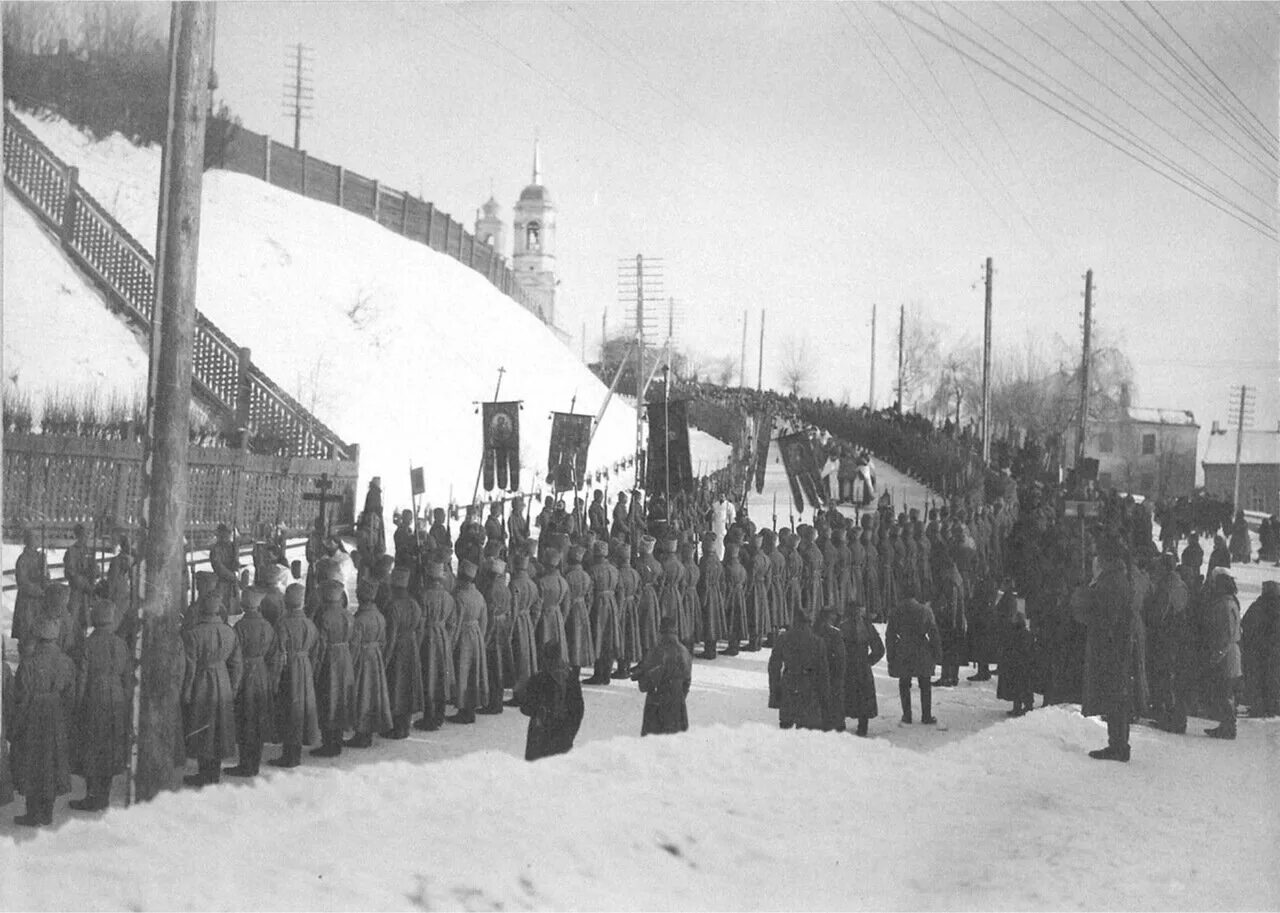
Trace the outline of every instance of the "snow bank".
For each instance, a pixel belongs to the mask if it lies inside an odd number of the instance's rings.
[[[504,754],[481,753],[425,767],[396,761],[339,773],[303,768],[254,783],[172,794],[128,812],[112,810],[99,822],[75,822],[20,847],[0,846],[0,906],[11,908],[547,909],[743,909],[1274,908],[1280,900],[1276,866],[1277,806],[1256,800],[1275,793],[1274,764],[1267,772],[1237,745],[1138,734],[1131,765],[1099,764],[1084,755],[1104,734],[1101,725],[1060,707],[1001,724],[928,755],[844,735],[781,731],[761,725],[703,727],[678,737],[619,738],[587,745],[566,756],[530,765]],[[1271,727],[1268,745],[1274,762],[1280,727]]]
[[[521,422],[523,486],[527,491],[535,471],[544,477],[552,410],[597,413],[607,390],[541,322],[458,261],[384,229],[369,219],[239,174],[213,170],[205,174],[197,306],[233,339],[251,348],[253,361],[346,440],[361,444],[361,488],[374,475],[382,476],[386,508],[409,505],[409,463],[426,467],[428,501],[441,505],[450,495],[463,504],[470,499],[480,455],[480,420],[472,403],[492,399],[499,368],[504,368],[500,398],[524,400]],[[144,245],[154,244],[160,159],[156,147],[138,149],[117,136],[96,143],[63,121],[18,115],[57,155],[80,168],[80,181]],[[634,411],[619,400],[610,404],[594,440],[589,461],[592,470],[612,464],[634,451]]]
[[[145,397],[148,358],[143,343],[124,322],[106,309],[97,291],[57,249],[57,245],[36,219],[13,195],[5,192],[3,207],[4,230],[3,247],[4,304],[3,323],[3,358],[5,382],[30,395],[38,422],[41,403],[52,393],[96,393],[104,405],[113,395],[126,403]]]

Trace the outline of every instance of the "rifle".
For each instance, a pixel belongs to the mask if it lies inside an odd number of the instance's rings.
[[[774,532],[777,533],[777,494],[775,490],[773,497],[772,527]]]

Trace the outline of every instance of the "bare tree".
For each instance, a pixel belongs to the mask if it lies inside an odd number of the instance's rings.
[[[930,398],[933,391],[927,387],[938,376],[941,363],[941,329],[936,321],[924,314],[919,304],[914,304],[907,307],[903,332],[902,355],[902,398],[904,411],[906,403]]]
[[[787,339],[782,362],[784,385],[791,394],[799,396],[803,389],[812,381],[814,368],[807,338],[792,336]]]

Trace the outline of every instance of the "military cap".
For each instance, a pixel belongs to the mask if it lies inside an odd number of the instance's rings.
[[[580,545],[572,545],[568,552],[568,564],[580,564],[585,554],[585,549]]]
[[[390,583],[393,588],[404,588],[409,584],[411,575],[408,568],[401,566],[397,566],[392,571],[390,578]]]
[[[511,564],[513,572],[515,572],[527,570],[529,562],[529,556],[522,552],[517,552],[511,556]]]
[[[378,588],[378,582],[370,577],[366,577],[358,582],[357,589],[357,598],[362,603],[373,601],[377,594]]]
[[[57,619],[48,617],[37,620],[33,625],[32,629],[34,636],[39,640],[55,641],[59,638],[60,630],[60,625]]]
[[[195,576],[195,584],[197,593],[208,593],[216,585],[217,579],[215,574],[210,571],[198,571]]]
[[[559,550],[555,548],[549,547],[544,550],[542,558],[542,563],[548,567],[555,567],[559,566],[561,558]]]
[[[258,611],[265,596],[265,591],[255,588],[247,588],[241,592],[240,604],[243,611]]]
[[[716,534],[712,531],[708,530],[701,534],[701,542],[705,545],[714,545],[717,539]]]
[[[445,575],[444,566],[442,562],[437,561],[433,561],[425,564],[424,573],[428,579],[437,580],[443,579]]]
[[[494,575],[499,576],[506,574],[507,565],[506,562],[501,559],[493,559],[491,562],[491,571]]]
[[[108,628],[114,625],[116,621],[116,607],[110,599],[99,598],[94,601],[91,613],[91,622],[94,627]]]
[[[54,584],[46,588],[44,595],[44,608],[46,612],[59,613],[67,609],[69,602],[70,591],[68,586],[64,584]]]
[[[593,543],[593,550],[595,555],[601,557],[607,557],[610,552],[610,545],[608,541],[601,539]]]
[[[285,607],[289,609],[298,608],[302,607],[305,601],[305,586],[301,584],[295,583],[288,586],[284,594],[284,599]]]
[[[335,604],[341,604],[346,590],[340,582],[331,580],[321,581],[319,587],[319,591],[321,602],[326,605]]]
[[[464,559],[460,561],[458,569],[458,575],[463,578],[470,580],[474,580],[478,570],[477,566],[474,562]]]
[[[317,570],[320,581],[341,581],[341,569],[337,561],[329,558],[323,558],[317,564]]]

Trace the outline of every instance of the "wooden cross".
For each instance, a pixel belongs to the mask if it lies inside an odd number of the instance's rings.
[[[319,502],[319,519],[321,527],[327,534],[328,530],[325,514],[325,507],[327,503],[336,503],[342,501],[342,494],[329,494],[335,483],[328,477],[327,473],[323,473],[319,479],[313,483],[318,492],[304,492],[301,497],[305,501],[312,501]]]

